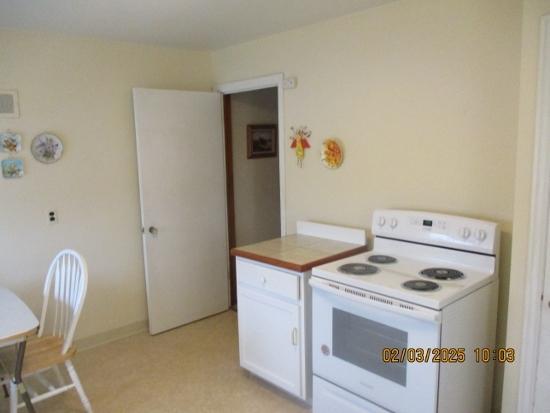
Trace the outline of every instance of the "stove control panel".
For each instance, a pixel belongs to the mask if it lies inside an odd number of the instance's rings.
[[[457,249],[494,255],[499,247],[500,233],[498,223],[457,216],[447,215],[428,212],[395,210],[376,210],[373,215],[372,230],[374,235],[384,237],[424,244],[434,245]]]

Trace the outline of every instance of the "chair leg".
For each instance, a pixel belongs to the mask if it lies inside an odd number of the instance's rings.
[[[8,379],[7,379],[4,377],[0,376],[0,384],[2,387],[4,394],[5,399],[9,398],[8,383]]]
[[[80,398],[86,412],[89,413],[93,413],[91,405],[85,393],[80,381],[73,364],[70,360],[64,362],[68,372],[71,379],[75,386],[75,388]]]
[[[10,380],[10,392],[9,390],[10,396],[10,413],[17,413],[18,407],[18,393],[17,384],[12,380]]]

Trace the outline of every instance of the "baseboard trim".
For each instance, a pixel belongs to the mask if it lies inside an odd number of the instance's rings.
[[[79,351],[84,351],[105,344],[115,341],[147,331],[148,327],[148,320],[143,320],[114,329],[94,335],[78,339],[75,340],[75,344]]]

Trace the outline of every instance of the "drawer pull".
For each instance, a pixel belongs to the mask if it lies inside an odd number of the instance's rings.
[[[298,343],[298,332],[297,328],[293,328],[292,333],[291,340],[292,338],[292,345],[296,346]]]
[[[285,271],[244,261],[237,260],[237,281],[239,285],[247,285],[275,295],[284,297],[296,301],[300,300],[300,274],[292,274]]]

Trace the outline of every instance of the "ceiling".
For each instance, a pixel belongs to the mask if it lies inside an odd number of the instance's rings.
[[[197,49],[217,49],[335,17],[352,13],[395,0],[121,0],[0,0],[0,28],[62,33],[137,42],[151,43]]]

